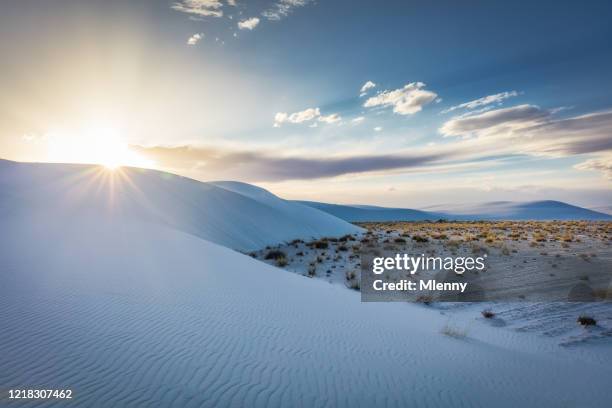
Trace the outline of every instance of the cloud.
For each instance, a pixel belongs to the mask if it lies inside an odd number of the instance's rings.
[[[384,129],[380,126],[378,126],[373,129],[373,130],[377,132],[379,132],[383,130]]]
[[[252,17],[242,21],[238,22],[238,28],[242,30],[246,29],[251,30],[252,30],[259,24],[260,20],[260,19],[256,17]]]
[[[171,6],[172,9],[182,12],[198,16],[204,16],[221,17],[223,16],[222,5],[221,1],[217,0],[183,0],[173,3]]]
[[[506,130],[521,128],[532,125],[538,121],[549,116],[549,112],[541,109],[538,106],[525,104],[512,107],[488,111],[477,115],[458,116],[448,121],[440,128],[440,132],[445,136],[464,136],[485,135],[488,131],[499,132],[501,127]]]
[[[374,82],[373,82],[369,80],[361,87],[360,92],[360,97],[362,97],[366,95],[368,91],[369,90],[377,86],[376,85]]]
[[[556,119],[551,112],[534,105],[519,105],[512,107],[488,111],[480,114],[453,118],[442,125],[439,131],[445,136],[457,136],[475,138],[477,144],[484,148],[501,148],[516,153],[557,157],[581,154],[604,152],[612,149],[612,111],[603,111],[562,119]]]
[[[284,123],[288,123],[299,124],[312,121],[316,119],[320,122],[322,122],[330,124],[339,122],[342,118],[336,113],[325,116],[322,116],[319,108],[307,108],[307,109],[289,114],[284,112],[279,112],[275,114],[273,127],[280,127]],[[315,125],[310,127],[316,127]]]
[[[362,123],[365,119],[365,117],[364,116],[360,116],[351,120],[352,123],[354,124],[358,124]]]
[[[324,122],[330,124],[339,122],[341,119],[341,117],[336,113],[325,116],[321,116],[317,119],[321,122]]]
[[[612,182],[612,154],[608,154],[601,157],[590,159],[576,165],[573,167],[579,170],[596,171],[602,172],[605,177]]]
[[[490,95],[474,100],[457,105],[451,107],[442,111],[441,113],[447,113],[459,109],[464,109],[471,110],[483,106],[491,104],[500,104],[506,99],[520,95],[517,91],[513,90],[514,91],[505,92],[497,93],[499,94]]]
[[[413,114],[422,110],[423,106],[427,105],[436,99],[437,95],[436,93],[424,89],[426,85],[421,82],[414,82],[405,85],[404,87],[394,90],[387,90],[367,99],[363,106],[366,107],[377,107],[375,106],[393,107],[393,112],[398,114],[405,115]]]
[[[454,130],[464,129],[472,136],[456,138],[446,143],[412,149],[392,154],[376,154],[317,157],[287,156],[283,150],[241,151],[195,146],[180,146],[176,147],[158,146],[149,147],[132,146],[131,150],[155,162],[162,168],[195,177],[208,179],[227,178],[249,181],[277,181],[333,177],[351,174],[385,171],[449,172],[469,166],[478,168],[520,156],[554,157],[587,154],[598,155],[574,166],[579,170],[593,170],[602,172],[611,180],[612,170],[612,111],[597,112],[558,120],[544,109],[531,105],[520,105],[515,107],[490,111],[470,118],[470,123],[452,126]],[[321,116],[317,108],[311,108],[290,114],[278,113],[274,119],[278,122],[318,124]],[[460,133],[452,136],[464,136]]]
[[[250,181],[277,181],[334,177],[347,174],[359,173],[404,168],[417,167],[436,162],[442,156],[434,154],[417,154],[371,155],[327,158],[315,157],[308,158],[300,157],[275,157],[259,152],[235,151],[228,151],[206,147],[186,146],[178,146],[174,147],[162,146],[145,147],[141,146],[130,146],[130,149],[143,156],[154,161],[160,166],[173,170],[190,172],[199,174],[209,179],[220,178],[229,178]]]
[[[290,14],[294,8],[302,7],[306,5],[313,0],[279,0],[271,7],[263,12],[262,11],[262,16],[269,20],[278,21]]]
[[[230,6],[235,6],[233,7],[237,6],[236,0],[227,0],[227,4]]]
[[[204,38],[204,34],[202,33],[197,33],[193,35],[187,40],[187,44],[190,45],[196,45],[200,40]]]

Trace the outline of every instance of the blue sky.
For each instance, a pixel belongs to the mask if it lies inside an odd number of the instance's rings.
[[[27,0],[0,5],[0,50],[3,56],[0,143],[5,159],[41,161],[99,161],[99,151],[110,151],[125,143],[124,164],[145,164],[203,180],[232,178],[257,183],[285,197],[338,202],[420,207],[437,203],[498,200],[560,199],[595,208],[612,203],[611,183],[612,175],[612,25],[612,5],[608,2],[453,2],[281,0],[270,1],[222,0],[41,2]],[[375,84],[360,95],[361,88],[369,81]]]

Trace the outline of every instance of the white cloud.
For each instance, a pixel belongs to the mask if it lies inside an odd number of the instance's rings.
[[[369,90],[377,86],[376,85],[374,82],[373,82],[369,80],[361,87],[360,92],[360,97],[362,97],[366,95],[368,91]]]
[[[256,17],[252,17],[242,21],[238,22],[238,28],[242,30],[246,29],[251,30],[252,30],[259,24],[260,20],[260,19]]]
[[[373,129],[373,130],[377,132],[379,132],[383,130],[383,128],[379,126],[378,126]]]
[[[351,120],[352,123],[354,124],[358,124],[362,123],[365,119],[365,117],[364,116],[360,116]]]
[[[597,112],[564,119],[556,119],[551,112],[534,105],[520,105],[507,108],[493,110],[476,115],[453,118],[445,123],[439,130],[445,136],[469,137],[472,148],[483,152],[506,152],[514,154],[526,154],[539,156],[558,157],[592,153],[607,154],[612,151],[612,111]],[[601,163],[590,162],[591,167],[597,164],[601,167]]]
[[[313,0],[279,0],[270,8],[262,12],[262,17],[263,16],[269,20],[273,20],[277,21],[285,17],[295,8],[302,7],[306,5]]]
[[[498,133],[501,131],[510,131],[531,126],[549,115],[548,111],[543,110],[537,106],[525,104],[506,108],[486,111],[480,114],[455,117],[443,124],[439,131],[445,136],[485,136],[489,133]]]
[[[447,113],[459,109],[464,109],[471,110],[483,106],[491,104],[500,104],[506,99],[520,95],[517,91],[513,90],[499,93],[498,94],[490,95],[474,100],[457,105],[451,107],[447,109],[442,111],[442,113]]]
[[[235,6],[233,7],[237,6],[236,1],[237,0],[227,0],[227,4],[230,6]]]
[[[600,157],[587,160],[574,166],[576,169],[580,170],[601,171],[608,180],[612,181],[612,153]]]
[[[280,127],[284,123],[300,124],[306,122],[310,122],[314,120],[329,124],[340,122],[341,118],[337,113],[330,114],[326,116],[322,116],[319,108],[307,108],[307,109],[289,114],[284,112],[279,112],[275,114],[273,127]],[[309,127],[317,127],[312,125]]]
[[[436,99],[437,95],[436,93],[424,89],[425,84],[421,82],[415,82],[404,85],[404,87],[394,90],[387,90],[367,99],[363,106],[366,107],[387,106],[393,106],[393,112],[398,114],[405,115],[413,114],[422,110],[423,106],[427,105]]]
[[[221,9],[222,5],[221,1],[217,0],[183,0],[173,3],[171,6],[172,9],[182,12],[199,16],[203,16],[222,17],[223,13]]]
[[[197,33],[193,35],[187,40],[187,44],[190,45],[196,45],[200,40],[204,38],[204,34],[202,33]]]
[[[325,116],[321,116],[317,119],[321,122],[324,122],[330,124],[339,122],[341,119],[341,117],[336,113]]]

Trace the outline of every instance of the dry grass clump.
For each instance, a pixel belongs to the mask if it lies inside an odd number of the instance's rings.
[[[313,247],[317,249],[326,249],[329,247],[329,243],[325,240],[317,240],[319,241],[314,241],[312,244]]]
[[[585,326],[595,326],[597,323],[595,319],[589,316],[583,315],[582,315],[577,318],[577,321],[580,325]]]
[[[285,252],[278,250],[271,250],[265,255],[264,259],[269,260],[273,260],[277,261],[280,259],[286,259],[287,256],[286,256]]]
[[[495,313],[491,310],[490,309],[486,309],[481,312],[481,313],[483,317],[489,319],[495,317]]]

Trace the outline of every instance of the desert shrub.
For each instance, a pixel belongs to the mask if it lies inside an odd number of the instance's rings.
[[[590,316],[582,315],[577,318],[577,321],[580,325],[585,326],[593,326],[597,324],[596,320]]]
[[[422,303],[426,305],[428,305],[432,303],[433,299],[431,295],[419,295],[416,299],[415,301],[418,303]]]
[[[340,245],[337,249],[339,251],[348,251],[348,247],[344,245]]]
[[[316,266],[314,264],[310,264],[308,269],[307,272],[307,273],[309,277],[313,277],[316,276]]]
[[[353,271],[347,271],[345,274],[346,280],[349,281],[350,281],[356,278],[356,273]]]
[[[276,265],[279,267],[283,267],[287,265],[288,263],[287,259],[285,257],[281,257],[276,259]]]
[[[400,237],[394,239],[395,244],[396,243],[404,243],[408,242],[403,238],[398,238]]]
[[[425,237],[418,235],[413,235],[412,239],[413,241],[422,243],[427,242],[429,241],[427,237]]]
[[[481,312],[481,313],[483,317],[489,319],[495,317],[495,313],[489,309],[486,309]]]
[[[319,240],[314,242],[314,247],[317,249],[327,249],[329,246],[328,242],[323,240]]]
[[[297,256],[302,257],[304,256],[304,252],[300,251],[301,252],[297,252],[296,255]]]
[[[348,234],[339,238],[339,241],[342,242],[350,241],[354,241],[356,240],[352,235]]]
[[[286,254],[282,251],[278,250],[272,250],[268,252],[265,257],[266,260],[277,260],[281,258],[286,258]]]

